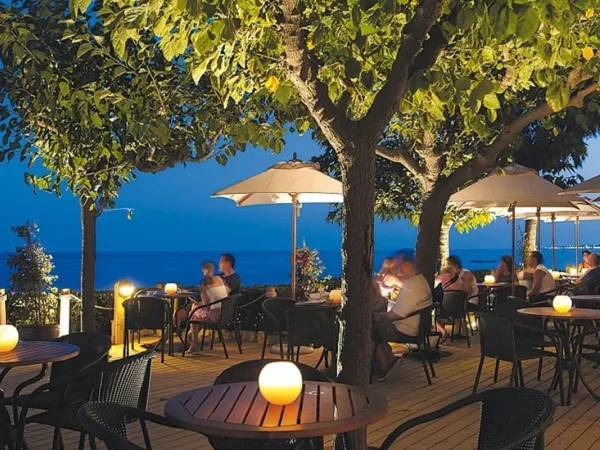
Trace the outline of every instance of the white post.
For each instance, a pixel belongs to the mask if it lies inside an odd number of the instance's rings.
[[[0,289],[0,325],[6,325],[6,305],[7,295],[5,289]]]
[[[68,335],[70,332],[70,316],[71,310],[70,306],[71,298],[71,294],[69,289],[62,289],[59,296],[60,300],[59,315],[59,335],[62,336]]]

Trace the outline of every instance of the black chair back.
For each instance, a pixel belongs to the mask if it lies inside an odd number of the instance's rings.
[[[123,301],[123,305],[125,312],[125,327],[130,330],[147,329],[163,329],[166,323],[169,319],[169,306],[165,300],[157,297],[144,297],[140,296]]]
[[[480,343],[481,355],[492,358],[497,358],[507,361],[513,361],[516,355],[516,351],[513,322],[508,318],[494,316],[490,313],[482,312],[478,314],[478,318],[480,337],[479,339]]]
[[[523,300],[527,300],[527,287],[520,285],[515,285],[515,292],[514,296],[512,294],[512,286],[508,285],[507,286],[503,286],[493,289],[489,294],[491,306],[491,310],[492,310],[503,303],[507,300],[509,296],[515,297]]]
[[[56,382],[67,379],[96,364],[108,361],[108,353],[111,347],[111,339],[108,335],[98,332],[83,332],[66,335],[54,340],[56,342],[61,342],[76,345],[79,349],[79,354],[75,357],[65,361],[57,362],[52,364],[50,376],[50,382]]]
[[[435,306],[431,305],[420,311],[420,319],[418,333],[418,337],[426,340],[430,334],[432,326],[432,312]]]
[[[545,337],[541,334],[544,330],[544,319],[537,317],[518,314],[519,309],[533,307],[530,303],[515,297],[509,296],[505,301],[497,305],[494,312],[496,316],[503,317],[511,321],[517,325],[514,330],[516,340],[518,344],[526,344],[530,346],[543,345]],[[520,328],[517,324],[522,324],[528,327],[536,329],[539,333],[524,328]]]
[[[155,355],[154,351],[149,351],[138,354],[114,361],[98,367],[99,381],[99,385],[94,396],[94,400],[114,403],[135,408],[146,409],[148,400],[151,370],[151,363]]]
[[[285,312],[288,336],[288,344],[292,347],[314,345],[315,348],[322,347],[329,349],[333,349],[336,341],[336,321],[334,309],[328,306],[318,305],[299,305],[289,309]]]
[[[264,331],[266,335],[278,334],[287,330],[285,312],[295,306],[295,302],[290,299],[275,297],[264,301],[262,305]]]
[[[237,316],[238,305],[241,294],[233,295],[221,300],[221,308],[220,321],[223,326],[233,325],[235,323]]]
[[[450,319],[463,319],[466,314],[466,304],[468,293],[460,290],[449,290],[443,292],[443,298],[437,313],[437,318]]]
[[[245,361],[230,367],[225,370],[218,375],[213,384],[216,385],[231,383],[257,381],[261,371],[268,363],[280,361],[280,360],[259,359],[261,360],[255,360]],[[316,381],[325,382],[329,381],[318,369],[299,362],[293,362],[299,369],[302,375],[303,380],[308,381]]]
[[[432,300],[434,303],[441,304],[443,298],[444,290],[444,289],[442,284],[437,284],[432,290]]]

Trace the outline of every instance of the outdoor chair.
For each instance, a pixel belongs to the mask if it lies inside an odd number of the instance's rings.
[[[322,438],[308,439],[294,439],[260,440],[236,439],[208,435],[207,437],[212,447],[217,450],[310,450],[314,448],[320,448],[319,445],[322,445]],[[217,385],[231,383],[257,381],[261,370],[269,363],[277,361],[272,359],[249,360],[228,368],[218,375],[213,384]],[[305,381],[326,382],[330,380],[317,369],[302,363],[294,362],[302,374],[302,379]]]
[[[187,339],[192,324],[199,324],[202,328],[202,337],[200,346],[200,350],[203,351],[206,331],[211,331],[211,350],[213,349],[215,332],[217,333],[223,347],[225,358],[228,359],[229,357],[227,348],[223,333],[223,330],[233,329],[239,352],[242,354],[241,341],[241,336],[238,329],[234,325],[237,318],[238,304],[241,294],[236,294],[208,304],[205,304],[192,308],[184,335]],[[196,320],[192,320],[191,318],[195,312],[203,308],[209,308],[216,304],[221,304],[219,317],[216,321]],[[185,357],[186,349],[185,343],[183,346],[182,356]]]
[[[142,409],[122,405],[115,403],[110,403],[90,401],[79,408],[78,413],[79,420],[83,425],[90,436],[97,438],[103,442],[109,450],[147,450],[149,447],[144,448],[128,441],[127,429],[126,425],[133,420],[139,420],[144,423],[149,422],[168,427],[173,427],[167,418],[154,414]]]
[[[79,353],[76,357],[63,361],[52,363],[48,384],[57,385],[91,367],[108,361],[108,353],[111,347],[111,341],[110,336],[99,332],[83,332],[65,335],[53,341],[72,344],[79,347]],[[24,388],[42,379],[42,375],[26,381],[18,385],[13,393],[14,397],[4,398],[4,404],[13,406],[13,417],[18,417],[18,407],[26,404],[35,409],[47,410],[52,408],[61,402],[61,390],[50,390],[41,392],[37,395],[29,394],[21,394]],[[70,403],[82,402],[87,400],[92,381],[90,379],[88,383],[83,383],[71,388],[66,394],[65,402]]]
[[[444,292],[440,305],[435,314],[436,319],[450,320],[452,325],[450,336],[451,342],[456,337],[455,332],[455,325],[458,320],[458,332],[460,333],[463,323],[465,328],[465,334],[468,348],[470,345],[469,332],[470,322],[467,313],[467,305],[466,305],[468,294],[467,292],[458,290],[449,290]]]
[[[420,318],[418,332],[416,337],[402,336],[398,335],[398,339],[389,342],[415,345],[423,366],[428,384],[431,385],[432,383],[431,377],[437,377],[433,366],[430,346],[429,341],[430,331],[432,323],[432,312],[437,304],[433,304],[410,314],[405,318],[413,317],[419,314]],[[370,377],[372,383],[376,365],[377,348],[382,339],[377,334],[377,330],[374,326],[374,335],[375,347],[372,354]],[[431,370],[431,375],[428,371]]]
[[[537,390],[525,388],[498,388],[471,395],[450,404],[436,411],[411,419],[395,429],[384,441],[378,450],[389,450],[397,439],[405,432],[415,427],[444,417],[473,403],[481,403],[477,449],[523,449],[540,450],[544,448],[545,431],[553,422],[555,406],[551,398],[546,394]]]
[[[242,338],[242,330],[248,330],[257,332],[262,326],[262,320],[259,320],[262,310],[261,305],[265,298],[267,298],[267,294],[266,292],[255,299],[245,303],[238,303],[238,311],[234,322],[230,331],[232,331],[240,336],[240,348],[241,350]],[[247,324],[252,318],[254,323],[250,328]]]
[[[325,369],[329,367],[328,358],[330,353],[335,354],[335,348],[337,340],[337,322],[335,312],[333,308],[329,306],[319,305],[303,305],[301,304],[289,309],[285,313],[287,326],[288,348],[288,359],[294,360],[294,348],[297,348],[295,362],[299,361],[301,346],[312,346],[323,349],[320,358],[315,366],[317,369],[324,360]]]
[[[164,363],[165,344],[168,334],[170,319],[170,309],[168,303],[163,299],[156,297],[146,297],[140,296],[123,301],[124,313],[124,325],[123,358],[129,355],[129,343],[134,351],[134,333],[143,330],[161,330],[161,338],[155,347],[161,346],[161,363]]]
[[[506,301],[509,296],[512,296],[521,299],[526,302],[527,298],[527,287],[520,285],[514,285],[514,296],[512,293],[512,286],[508,285],[496,288],[491,291],[489,295],[490,301],[490,310],[493,311],[496,306],[501,304]]]
[[[285,359],[283,347],[283,343],[284,339],[287,335],[287,326],[285,314],[286,311],[294,307],[296,303],[290,299],[277,297],[265,300],[262,304],[263,316],[263,325],[264,337],[261,356],[261,359],[264,359],[268,340],[268,336],[277,336],[279,343],[281,359]]]
[[[597,368],[600,364],[600,342],[596,338],[595,343],[585,342],[586,338],[593,335],[596,337],[598,336],[598,325],[594,322],[588,321],[581,331],[572,338],[574,358],[575,366],[571,366],[570,379],[574,380],[573,389],[577,393],[579,378],[590,394],[598,401],[600,401],[600,396],[584,377],[588,376],[581,371],[581,364],[582,360],[592,363],[592,367]],[[579,377],[575,376],[574,370],[578,369]]]
[[[115,403],[145,410],[147,406],[151,372],[151,361],[156,356],[152,350],[142,353],[100,365],[94,366],[68,379],[56,384],[48,383],[37,388],[31,393],[32,398],[43,392],[58,390],[61,394],[61,401],[54,407],[45,412],[39,413],[28,417],[29,408],[33,407],[29,404],[24,405],[20,414],[18,434],[17,449],[20,450],[23,439],[25,425],[33,423],[54,427],[53,450],[63,449],[61,430],[65,429],[80,432],[79,449],[84,449],[87,430],[78,419],[78,409],[85,403],[90,400]],[[69,390],[78,389],[82,386],[89,386],[90,379],[94,381],[89,389],[88,397],[85,402],[68,403],[64,401]],[[147,449],[151,448],[150,440],[145,420],[139,418]],[[139,419],[137,417],[127,417],[127,423],[131,423]],[[90,446],[95,449],[94,438],[89,436]]]
[[[490,313],[479,313],[478,318],[480,334],[480,359],[473,388],[473,393],[477,392],[485,358],[492,358],[498,361],[504,361],[513,364],[509,380],[509,386],[518,385],[524,388],[524,380],[522,366],[522,361],[537,359],[547,357],[556,359],[555,370],[555,378],[559,385],[561,400],[561,404],[564,404],[564,389],[562,375],[562,345],[558,336],[553,332],[541,330],[522,324],[516,324],[508,318],[494,316]],[[536,346],[523,342],[518,345],[515,335],[516,326],[526,330],[533,334],[548,337],[554,346],[555,352],[550,352]]]

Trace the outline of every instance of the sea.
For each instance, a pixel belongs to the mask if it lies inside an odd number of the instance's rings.
[[[183,285],[197,285],[201,279],[200,264],[205,261],[218,262],[219,252],[203,251],[149,252],[98,252],[96,264],[96,290],[112,289],[116,280],[129,279],[137,286],[153,286],[158,283],[173,282]],[[236,270],[240,275],[244,285],[268,285],[285,284],[289,282],[291,258],[290,251],[240,251],[234,253],[236,260]],[[80,281],[81,256],[79,252],[57,252],[52,254],[55,266],[54,274],[58,276],[55,286],[59,288],[79,289]],[[453,249],[452,253],[461,257],[464,267],[473,270],[495,269],[501,256],[510,254],[510,249]],[[325,269],[323,274],[339,278],[341,271],[341,251],[323,250],[318,253]],[[568,265],[575,263],[575,249],[556,249],[556,268],[563,269]],[[9,272],[6,264],[8,253],[0,253],[0,288],[9,288]],[[375,250],[375,271],[379,268],[384,257],[394,255],[401,249]],[[552,249],[543,249],[545,262],[548,267],[552,266]]]

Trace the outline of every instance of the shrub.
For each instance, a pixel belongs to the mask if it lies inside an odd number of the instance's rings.
[[[7,306],[9,318],[13,323],[39,325],[56,324],[58,302],[57,291],[53,284],[57,277],[52,274],[54,267],[52,256],[47,254],[37,238],[38,228],[37,224],[28,220],[24,225],[10,228],[18,237],[24,241],[24,245],[16,248],[15,252],[9,255],[7,262],[10,273],[10,289],[11,293]]]
[[[320,289],[324,289],[330,277],[320,278],[325,269],[319,256],[318,251],[309,249],[304,242],[302,247],[296,250],[296,274],[297,300],[304,300],[308,299],[310,293],[318,291]]]

